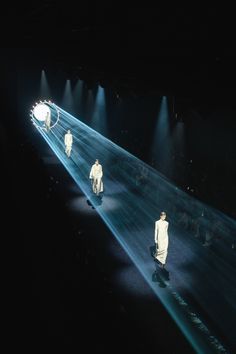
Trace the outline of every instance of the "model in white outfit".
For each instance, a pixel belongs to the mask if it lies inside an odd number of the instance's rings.
[[[68,131],[65,135],[64,139],[65,147],[65,151],[68,157],[70,157],[71,152],[72,148],[73,141],[73,137],[69,129]]]
[[[103,192],[103,181],[102,183],[103,172],[101,164],[99,164],[99,160],[96,160],[94,165],[93,165],[91,169],[89,178],[92,180],[92,186],[93,192],[99,195],[99,193]]]
[[[45,122],[46,130],[49,131],[51,127],[51,115],[48,111],[46,115]]]
[[[159,220],[155,222],[155,233],[156,253],[155,257],[161,264],[163,268],[165,264],[168,251],[168,227],[169,223],[165,220],[166,216],[166,212],[162,212]]]

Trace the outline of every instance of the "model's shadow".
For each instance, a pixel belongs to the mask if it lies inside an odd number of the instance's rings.
[[[93,208],[91,209],[96,209],[94,208],[98,207],[102,205],[102,199],[103,197],[101,193],[99,196],[98,196],[94,194],[91,194],[89,199],[87,199],[87,204]]]
[[[156,269],[152,275],[152,280],[153,282],[157,282],[159,285],[159,287],[164,288],[167,286],[160,276],[160,275]]]
[[[154,282],[158,282],[160,287],[164,288],[168,285],[165,282],[170,280],[169,273],[166,269],[161,269],[156,263],[156,269],[152,275],[152,281]]]

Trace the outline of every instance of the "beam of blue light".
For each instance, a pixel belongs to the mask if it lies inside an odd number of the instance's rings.
[[[185,142],[186,144],[185,137],[185,126],[183,122],[177,122],[174,128],[171,136],[171,140],[172,140],[175,146],[174,146],[179,153],[180,151],[183,155],[185,152]]]
[[[159,112],[156,125],[151,152],[152,156],[155,160],[160,169],[160,170],[164,172],[170,168],[170,132],[169,119],[168,106],[167,97],[163,96],[162,98]]]
[[[71,85],[71,81],[68,79],[67,78],[65,86],[64,91],[63,97],[61,105],[66,109],[73,112],[74,109],[73,98]]]
[[[51,97],[51,94],[49,86],[47,79],[46,74],[44,70],[41,71],[40,89],[40,97],[45,98],[43,99],[47,99]]]
[[[235,242],[236,228],[236,222],[219,211],[212,208],[191,197],[179,189],[158,172],[131,154],[80,121],[59,107],[60,114],[60,122],[48,133],[38,129],[41,134],[77,184],[86,196],[93,203],[90,181],[88,177],[91,166],[96,158],[100,159],[104,172],[104,178],[105,194],[102,200],[102,204],[98,206],[94,203],[97,211],[105,223],[130,257],[148,283],[185,335],[197,352],[226,353],[226,350],[201,319],[199,314],[189,306],[184,298],[185,292],[190,292],[214,323],[216,323],[232,345],[234,336],[232,329],[232,322],[235,317],[236,311],[234,295],[236,286],[236,274],[230,247],[230,242]],[[168,259],[168,269],[172,277],[171,282],[163,280],[166,285],[165,289],[160,288],[152,279],[154,264],[149,252],[149,247],[153,245],[154,229],[154,223],[162,210],[166,210],[170,223],[170,247]],[[187,214],[188,218],[194,219],[204,211],[205,216],[198,221],[202,229],[210,232],[212,225],[216,220],[220,222],[219,228],[221,233],[228,241],[222,240],[217,241],[221,254],[210,251],[211,263],[206,255],[206,251],[194,236],[193,231],[184,232],[179,226],[179,211]],[[196,288],[189,268],[204,276],[207,285],[223,302],[217,304],[213,312],[208,303],[207,295],[202,293],[200,288]],[[64,153],[64,134],[69,128],[74,136],[74,142],[70,160]],[[142,174],[144,181],[142,186],[137,185],[136,174]],[[111,198],[115,201],[116,208],[108,209]],[[222,308],[225,308],[225,320],[221,322]]]
[[[95,129],[97,131],[106,136],[107,134],[107,125],[106,106],[105,95],[104,88],[103,88],[99,85],[94,106],[94,108],[92,116],[91,127]]]
[[[83,114],[82,109],[82,103],[83,85],[83,81],[79,79],[76,84],[73,90],[73,98],[74,104],[78,112],[80,112],[80,116],[81,115]]]
[[[175,176],[181,173],[181,180],[182,182],[184,177],[184,181],[186,184],[188,180],[188,176],[186,172],[185,173],[180,169],[180,165],[178,164],[177,160],[182,160],[187,157],[186,156],[187,153],[186,148],[186,139],[185,124],[182,122],[178,121],[175,125],[172,132],[171,133],[171,137],[169,142],[170,148],[169,170],[169,172],[168,176],[170,177],[174,177],[175,179]],[[177,165],[178,169],[174,170]],[[185,166],[185,164],[181,164],[181,166]]]
[[[94,92],[93,94],[92,90],[88,90],[87,94],[85,110],[86,119],[86,123],[90,125],[91,125],[92,119],[90,118],[94,116],[93,115],[95,105],[95,101]]]

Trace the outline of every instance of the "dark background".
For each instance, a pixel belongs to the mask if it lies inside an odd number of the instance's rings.
[[[53,94],[60,100],[59,88],[67,77],[74,81],[79,77],[90,83],[100,79],[108,90],[118,91],[129,103],[126,113],[130,118],[118,125],[110,123],[111,138],[137,156],[150,164],[147,142],[155,117],[146,122],[141,121],[141,115],[136,129],[132,131],[135,102],[129,97],[135,97],[145,110],[149,96],[164,95],[176,98],[176,109],[187,127],[194,127],[188,138],[188,155],[175,169],[175,173],[168,176],[168,170],[162,171],[184,190],[188,184],[194,185],[194,196],[235,217],[235,145],[234,141],[235,123],[235,53],[233,12],[221,7],[187,8],[144,7],[98,4],[94,7],[89,3],[73,7],[48,1],[12,9],[5,15],[10,17],[15,29],[8,27],[2,43],[8,43],[2,50],[2,73],[1,88],[4,108],[1,121],[3,195],[7,196],[4,210],[6,214],[2,221],[6,226],[5,237],[16,252],[12,252],[5,267],[14,275],[9,279],[10,301],[8,321],[19,341],[27,350],[73,348],[86,352],[91,349],[97,352],[160,350],[167,353],[192,353],[189,345],[160,303],[149,294],[148,298],[130,293],[114,282],[114,276],[122,265],[111,256],[107,247],[112,237],[99,218],[95,218],[96,233],[88,217],[71,214],[66,207],[68,192],[64,186],[72,182],[63,169],[46,167],[37,149],[40,139],[29,136],[27,116],[29,107],[38,97],[39,74],[43,67],[50,76],[59,82]],[[115,250],[126,262],[130,262],[113,239]],[[137,283],[145,289],[145,284],[136,272]],[[196,162],[190,169],[186,169],[190,157]],[[135,138],[142,142],[141,148],[135,144]],[[128,138],[119,132],[128,129]],[[147,132],[143,138],[143,126]],[[203,172],[206,177],[202,183]]]

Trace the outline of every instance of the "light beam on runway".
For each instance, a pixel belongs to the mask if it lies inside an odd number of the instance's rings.
[[[105,192],[101,205],[93,204],[98,213],[116,238],[125,250],[150,286],[166,308],[197,352],[226,353],[225,349],[216,337],[207,329],[199,314],[191,318],[190,306],[179,306],[187,302],[181,293],[190,292],[195,300],[200,303],[209,318],[220,327],[228,341],[232,344],[234,336],[232,329],[232,316],[236,314],[233,293],[236,286],[235,262],[229,243],[235,242],[236,228],[236,222],[220,212],[196,200],[179,189],[155,170],[131,154],[80,121],[56,105],[60,113],[59,123],[48,133],[38,127],[38,130],[88,199],[93,203],[93,197],[89,177],[89,170],[97,157],[103,166]],[[171,275],[171,284],[162,289],[151,279],[155,267],[149,251],[150,246],[154,244],[154,223],[162,210],[166,210],[170,226],[170,246],[168,258],[168,269]],[[186,231],[179,225],[180,213],[186,213],[189,220],[195,220],[204,232],[211,232],[212,225],[216,219],[219,223],[218,227],[223,238],[215,240],[217,252],[210,251],[207,253],[195,236],[195,230]],[[74,138],[71,158],[67,158],[64,149],[64,134],[69,128]],[[200,283],[196,282],[200,276],[204,276],[209,298],[205,296]],[[214,307],[210,298],[216,295],[219,299]],[[226,319],[221,322],[222,308],[224,308]],[[113,198],[116,208],[108,208]],[[141,181],[137,179],[137,174],[142,176]],[[229,295],[226,302],[225,291]],[[195,274],[193,278],[189,269]],[[204,209],[204,217],[201,216]],[[198,312],[191,310],[194,314]]]

